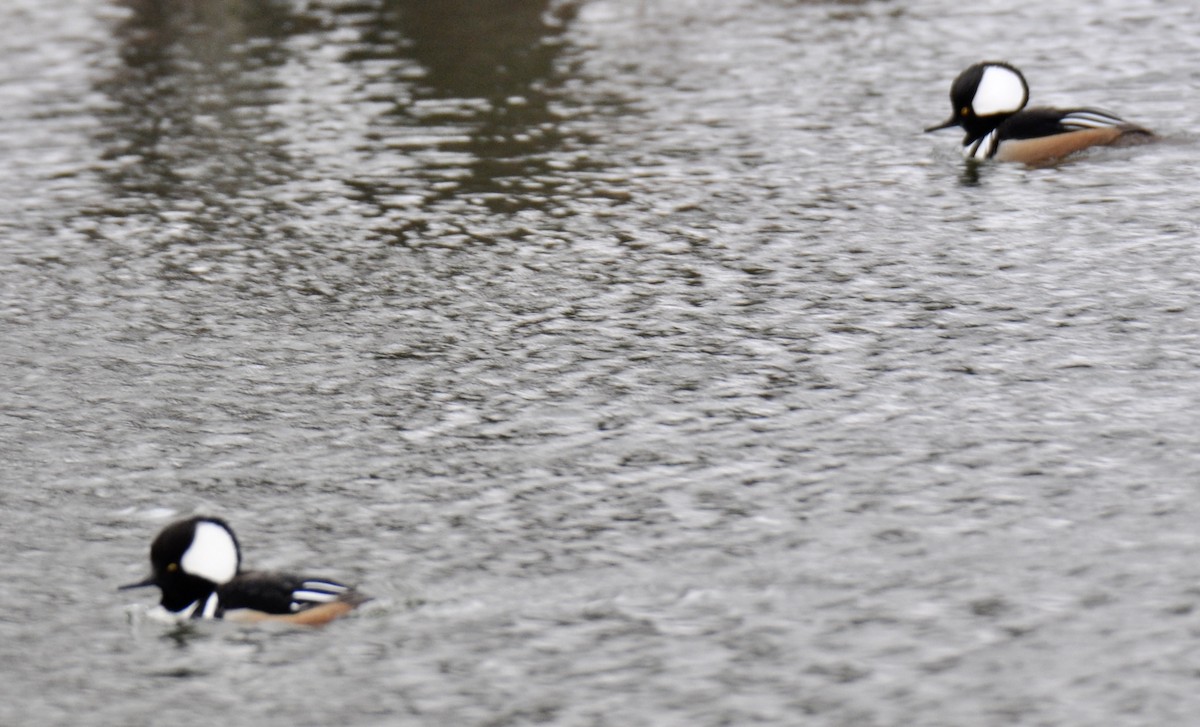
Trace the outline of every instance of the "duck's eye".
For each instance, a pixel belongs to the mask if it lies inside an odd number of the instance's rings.
[[[176,563],[170,563],[165,570],[172,573],[179,569],[179,565]]]
[[[960,111],[960,115],[966,117],[971,115],[971,108],[968,106],[964,106]]]

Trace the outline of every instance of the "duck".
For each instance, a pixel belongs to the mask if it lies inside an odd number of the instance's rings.
[[[223,518],[201,515],[173,522],[162,529],[153,540],[150,550],[151,574],[141,581],[119,586],[119,590],[158,587],[161,593],[160,606],[170,619],[180,621],[192,619],[225,619],[242,622],[272,621],[307,626],[320,626],[349,613],[369,599],[353,587],[330,579],[267,571],[243,571],[240,545],[232,529]]]
[[[1074,108],[1026,107],[1029,99],[1029,87],[1022,72],[1005,61],[985,61],[970,66],[955,78],[950,91],[952,114],[946,121],[925,129],[926,133],[959,126],[965,131],[962,150],[965,158],[975,161],[991,160],[1038,165],[1048,163],[1094,146],[1118,146],[1148,142],[1156,135],[1143,126],[1129,122],[1111,113],[1093,108]]]

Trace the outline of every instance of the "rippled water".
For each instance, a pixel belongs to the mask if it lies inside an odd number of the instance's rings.
[[[0,328],[4,613],[0,618],[0,720],[3,724],[690,725],[1186,725],[1199,710],[1200,279],[1194,165],[1200,14],[1183,0],[1059,5],[1020,0],[989,11],[954,2],[356,0],[79,3],[15,0],[0,7]],[[150,594],[113,590],[144,573],[149,539],[171,518],[199,510],[231,519],[252,566],[301,569],[357,582],[377,599],[353,618],[304,633],[209,624],[179,632],[142,619]],[[1006,58],[1026,70],[1035,103],[1100,105],[1161,132],[1159,145],[1102,151],[1054,167],[963,166],[954,133],[919,133],[947,115],[947,87],[961,68],[982,58]]]

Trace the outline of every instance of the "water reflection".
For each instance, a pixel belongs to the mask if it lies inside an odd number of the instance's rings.
[[[358,176],[353,184],[366,199],[383,200],[417,192],[422,202],[463,201],[479,211],[504,213],[552,207],[552,196],[573,183],[563,172],[593,168],[593,163],[575,152],[587,143],[586,135],[563,128],[570,111],[563,89],[567,72],[563,58],[567,45],[564,32],[577,13],[576,3],[553,3],[546,0],[454,0],[432,3],[415,0],[386,0],[364,35],[366,49],[350,59],[362,63],[395,56],[415,61],[423,71],[410,87],[411,96],[377,119],[373,133],[385,147],[399,145],[419,153],[421,144],[411,144],[412,137],[430,140],[439,153],[460,155],[451,169],[445,169],[445,158],[431,160],[430,178],[417,178],[418,191],[409,181],[377,176]],[[394,233],[401,237],[422,232],[425,220],[407,216]]]
[[[330,211],[353,207],[355,220],[372,219],[376,233],[395,240],[429,227],[422,210],[444,200],[483,215],[552,207],[552,196],[573,184],[568,174],[594,165],[584,152],[586,135],[563,127],[573,104],[564,100],[566,29],[577,9],[576,4],[534,0],[449,1],[383,0],[379,3],[296,7],[267,0],[188,1],[126,0],[127,16],[114,27],[121,63],[97,85],[111,103],[103,112],[103,132],[97,135],[114,199],[92,211],[108,221],[140,214],[170,218],[173,240],[270,238],[273,229],[308,214],[327,223]]]
[[[577,8],[571,4],[552,4],[547,0],[443,0],[433,3],[422,0],[386,0],[381,13],[380,29],[393,23],[412,44],[406,51],[429,71],[421,84],[427,93],[448,98],[482,98],[496,103],[515,95],[536,95],[555,75],[554,63],[563,46],[562,31],[575,16]]]
[[[246,239],[261,229],[246,196],[290,175],[289,154],[269,133],[279,125],[267,111],[275,84],[268,70],[286,59],[281,43],[287,34],[305,26],[282,5],[266,1],[176,2],[165,0],[130,0],[122,4],[129,12],[113,29],[121,62],[97,86],[110,102],[102,114],[102,130],[97,136],[105,161],[104,174],[114,198],[93,213],[108,220],[149,214],[151,224],[170,223],[168,239],[197,241],[230,235]]]

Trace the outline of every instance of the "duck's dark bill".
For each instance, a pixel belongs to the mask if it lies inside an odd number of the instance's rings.
[[[118,590],[125,590],[153,586],[157,586],[157,583],[154,575],[152,575],[143,580],[135,583],[118,586]]]
[[[925,129],[926,133],[953,127],[958,125],[958,120],[956,117],[952,117],[945,122]]]

